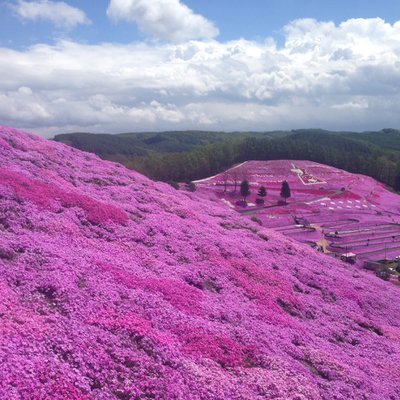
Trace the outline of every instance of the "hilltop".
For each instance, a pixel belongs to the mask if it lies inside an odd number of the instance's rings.
[[[128,163],[133,159],[140,157],[147,157],[159,153],[177,153],[188,152],[196,148],[220,143],[224,141],[229,140],[247,137],[271,137],[283,135],[283,132],[228,132],[206,131],[166,131],[162,132],[129,132],[116,134],[79,132],[62,134],[55,135],[54,140],[66,144],[84,151],[95,153],[103,159]]]
[[[330,166],[303,160],[274,160],[270,161],[253,161],[245,162],[215,176],[197,182],[198,192],[213,194],[227,206],[260,222],[263,226],[272,228],[302,242],[318,247],[324,247],[327,253],[340,255],[349,252],[356,254],[360,265],[365,261],[400,256],[400,196],[390,190],[381,183],[368,176],[350,173]],[[241,198],[239,185],[244,178],[249,181],[251,194],[246,199],[248,204],[245,208],[235,203]],[[285,179],[291,188],[291,195],[287,204],[279,205],[281,186]],[[267,194],[261,204],[257,204],[258,192],[260,186],[266,187]]]
[[[393,129],[371,132],[339,132],[316,129],[299,129],[288,131],[252,132],[215,132],[193,131],[130,133],[113,135],[109,134],[93,134],[81,133],[57,135],[54,139],[79,149],[92,152],[104,159],[120,162],[129,168],[136,170],[155,180],[185,182],[201,179],[220,173],[233,165],[251,160],[308,160],[328,165],[354,173],[359,173],[370,176],[390,186],[396,190],[400,191],[400,131]]]
[[[101,160],[96,156],[10,128],[1,127],[0,132],[0,351],[1,362],[0,399],[122,399],[297,399],[343,399],[394,400],[400,398],[400,320],[398,314],[398,288],[334,259],[328,258],[307,247],[242,217],[219,202],[202,199],[195,193],[176,191],[168,185],[154,182],[118,164]]]

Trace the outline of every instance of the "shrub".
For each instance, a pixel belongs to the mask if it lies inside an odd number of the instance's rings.
[[[264,186],[260,186],[258,193],[258,196],[263,197],[265,197],[267,194],[266,188]]]
[[[179,190],[180,186],[178,185],[180,184],[175,181],[168,181],[167,183],[174,188],[174,189]]]
[[[252,217],[251,218],[252,221],[258,223],[256,224],[262,225],[262,221],[258,218],[254,216]]]
[[[189,182],[186,186],[188,191],[189,190],[191,192],[195,192],[196,190],[196,186],[194,182]]]

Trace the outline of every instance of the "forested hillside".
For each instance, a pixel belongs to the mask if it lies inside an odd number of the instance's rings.
[[[305,159],[326,164],[352,172],[366,174],[398,190],[400,189],[400,131],[392,129],[385,129],[381,131],[360,133],[352,132],[334,132],[302,129],[303,130],[267,132],[235,132],[231,133],[190,131],[185,132],[137,133],[114,135],[69,134],[56,136],[55,140],[60,141],[82,150],[93,152],[103,158],[121,162],[128,167],[139,171],[153,179],[167,181],[189,181],[202,178],[217,173],[238,162],[249,160]]]
[[[199,131],[170,131],[166,132],[154,132],[124,133],[112,135],[110,134],[94,134],[82,132],[56,135],[54,140],[64,143],[85,151],[92,152],[105,159],[127,162],[138,156],[148,156],[154,153],[175,153],[186,152],[198,147],[210,144],[213,144],[236,138],[253,137],[268,137],[283,136],[285,132],[270,132],[266,133],[256,132],[221,132]]]

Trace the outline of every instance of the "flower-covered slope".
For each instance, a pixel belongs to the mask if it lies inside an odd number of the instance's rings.
[[[196,199],[195,194],[178,192],[167,185],[153,182],[117,164],[102,161],[95,156],[3,126],[0,135],[0,399],[186,399],[400,399],[400,320],[398,311],[399,289],[258,226],[216,203]]]

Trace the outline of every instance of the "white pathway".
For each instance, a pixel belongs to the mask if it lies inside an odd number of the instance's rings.
[[[199,180],[193,181],[194,184],[205,182],[210,180],[222,174],[220,172],[219,174]],[[247,163],[249,161],[246,161],[242,163],[233,167],[227,171],[227,172],[240,167],[241,166]]]

